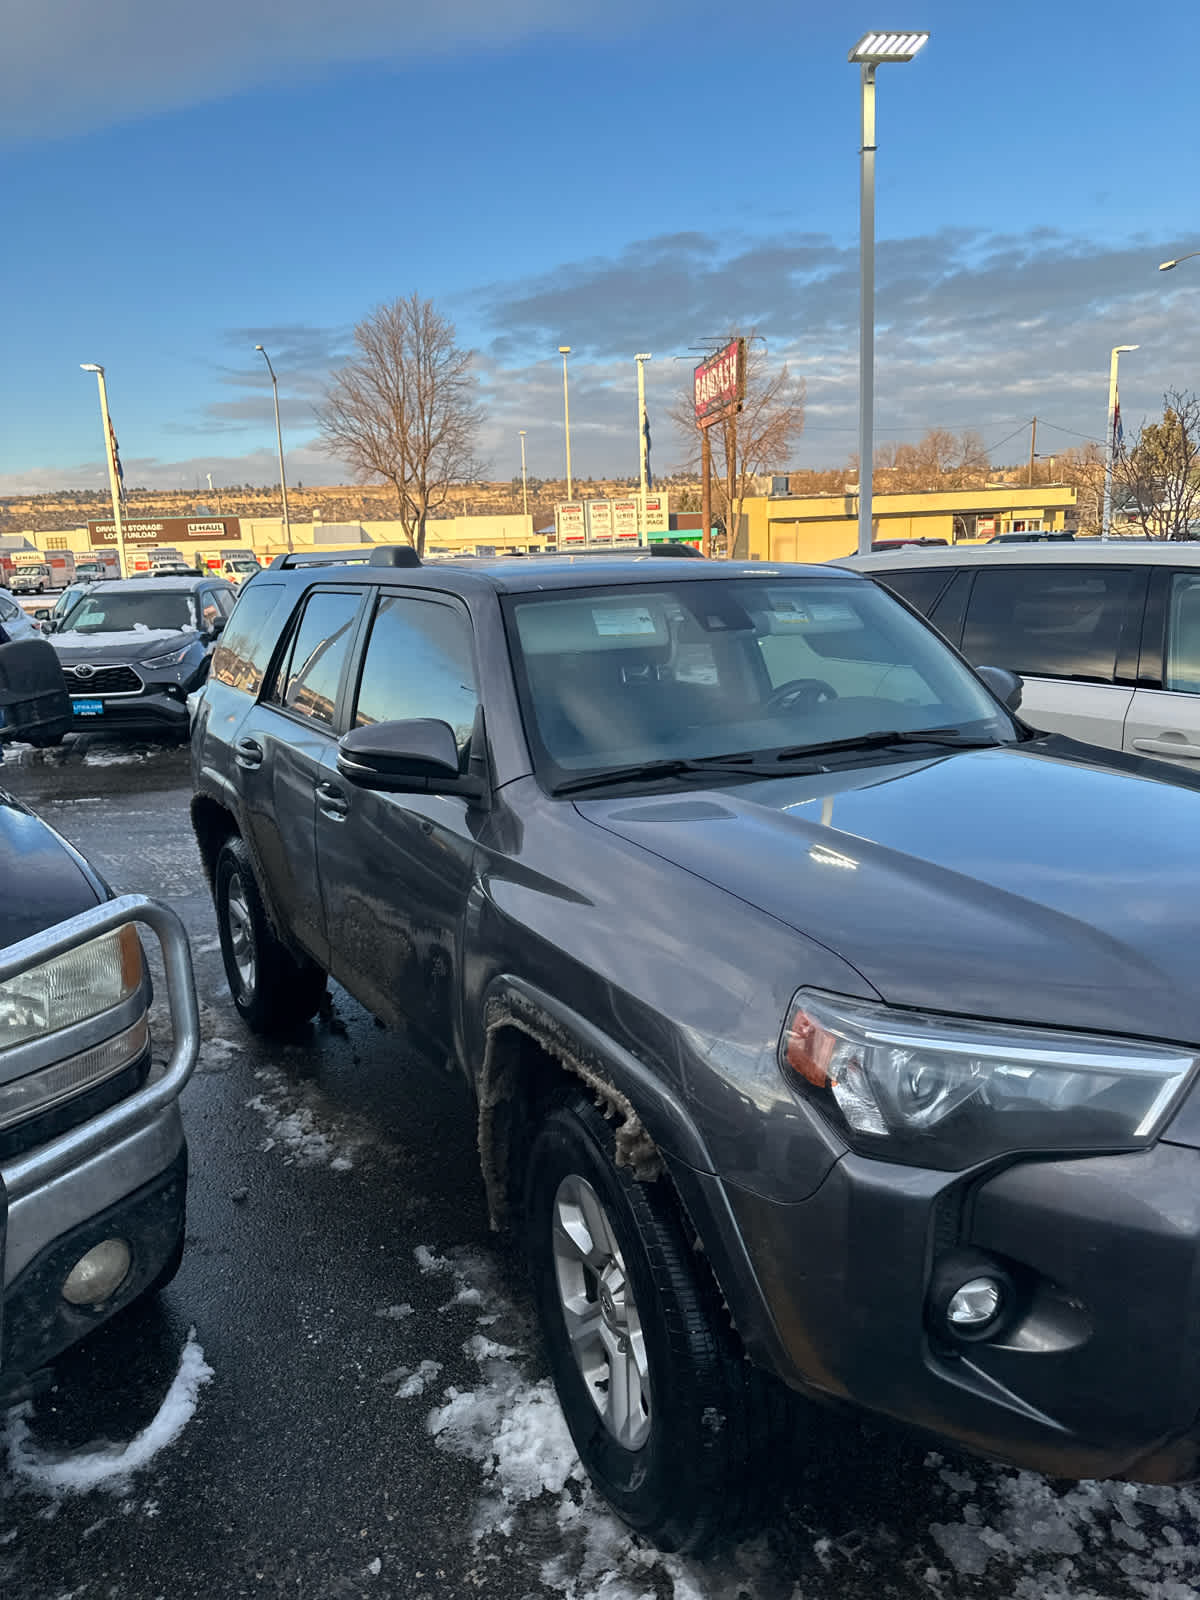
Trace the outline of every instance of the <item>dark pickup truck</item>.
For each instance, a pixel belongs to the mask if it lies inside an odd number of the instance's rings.
[[[0,1406],[25,1392],[55,1355],[141,1296],[165,1285],[177,1269],[184,1246],[187,1152],[177,1099],[196,1061],[199,1043],[198,1015],[186,934],[173,910],[137,894],[117,897],[83,857],[26,806],[0,790]],[[55,727],[55,696],[65,700],[60,671],[47,644],[0,644],[0,738],[33,737]],[[147,927],[162,944],[174,1036],[170,1058],[161,1070],[152,1065],[149,1015],[151,988],[137,925]]]
[[[694,1548],[769,1510],[806,1426],[800,1396],[872,1409],[989,1455],[1062,1476],[1178,1480],[1196,1475],[1200,1430],[1200,1000],[1194,958],[1200,900],[1200,792],[1152,764],[1032,731],[1018,719],[1019,679],[967,663],[911,609],[869,580],[835,569],[706,562],[418,562],[387,547],[356,566],[287,557],[243,590],[195,713],[193,822],[215,895],[227,977],[240,1014],[253,1029],[293,1029],[316,1011],[330,973],[385,1022],[403,1021],[474,1088],[482,1169],[494,1218],[521,1231],[559,1398],[583,1462],[603,1494],[634,1527],[668,1547]]]

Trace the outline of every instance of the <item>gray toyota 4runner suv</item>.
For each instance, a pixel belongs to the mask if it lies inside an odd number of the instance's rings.
[[[832,569],[724,563],[447,562],[423,568],[403,549],[351,567],[287,557],[245,589],[218,649],[193,730],[194,825],[216,901],[226,971],[239,1012],[252,1029],[287,1029],[314,1014],[330,973],[385,1022],[403,1019],[474,1086],[482,1167],[494,1218],[520,1229],[562,1409],[591,1479],[629,1524],[666,1547],[696,1549],[764,1510],[805,1415],[793,1396],[859,1404],[989,1455],[1061,1476],[1175,1481],[1195,1475],[1200,1437],[1200,999],[1194,957],[1200,900],[1199,786],[1148,762],[1031,731],[1013,714],[1021,686],[1010,674],[969,666],[911,610],[867,579]]]

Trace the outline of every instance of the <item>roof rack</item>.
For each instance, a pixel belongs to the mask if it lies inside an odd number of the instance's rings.
[[[422,564],[414,548],[408,545],[376,545],[357,550],[310,550],[285,552],[274,558],[270,565],[274,569],[293,569],[314,566],[359,564],[364,565],[413,568]]]

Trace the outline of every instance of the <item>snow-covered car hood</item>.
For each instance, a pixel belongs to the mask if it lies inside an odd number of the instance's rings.
[[[175,629],[153,629],[136,627],[132,629],[109,632],[85,632],[67,631],[50,635],[49,639],[65,663],[144,660],[147,656],[159,655],[195,642],[199,636],[195,628]]]
[[[1124,758],[1078,746],[1079,759],[1057,759],[1044,751],[1006,747],[668,795],[577,800],[582,816],[738,896],[843,957],[890,1003],[941,1011],[1200,1043],[1200,997],[1195,953],[1200,920],[1200,792],[1119,769]]]

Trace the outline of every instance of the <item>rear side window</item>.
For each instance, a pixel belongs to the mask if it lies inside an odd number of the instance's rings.
[[[284,586],[257,580],[239,598],[229,625],[223,633],[213,657],[212,676],[222,682],[255,696],[259,693],[273,647],[279,634]]]
[[[332,725],[341,674],[349,649],[361,599],[360,594],[318,590],[308,596],[292,636],[290,647],[277,672],[273,689],[269,697],[273,703],[314,720]]]
[[[927,617],[951,576],[946,570],[926,570],[883,572],[875,575],[877,581],[895,593]]]
[[[1178,573],[1172,576],[1168,615],[1166,668],[1164,686],[1171,691],[1195,694],[1200,693],[1200,575]]]
[[[977,572],[967,611],[962,650],[971,662],[1001,666],[1026,675],[1113,682],[1120,636],[1131,598],[1132,574],[1127,570],[1092,567],[1049,567],[1021,568],[1005,566]]]

